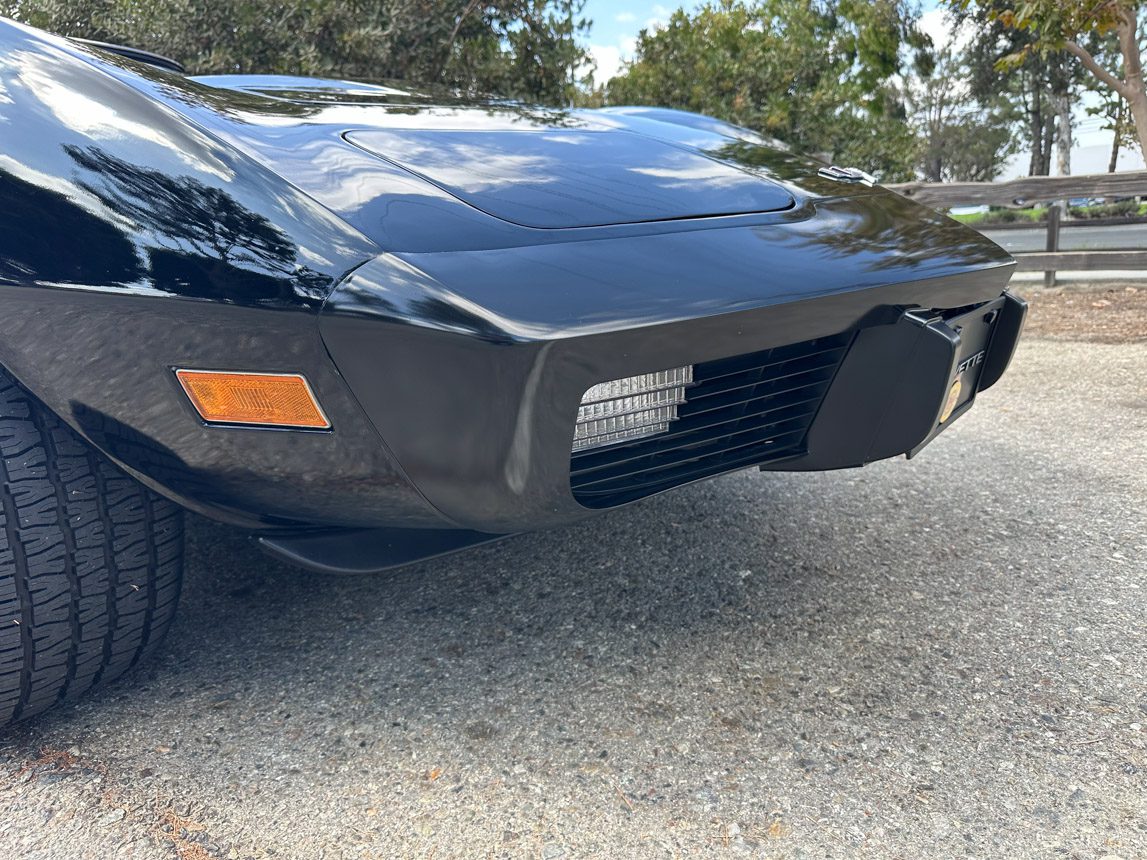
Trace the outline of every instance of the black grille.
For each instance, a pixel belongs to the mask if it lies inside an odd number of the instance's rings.
[[[667,434],[574,454],[571,461],[571,486],[576,500],[585,507],[600,508],[620,504],[705,477],[790,456],[802,452],[806,434],[853,335],[844,334],[694,365],[694,380]]]

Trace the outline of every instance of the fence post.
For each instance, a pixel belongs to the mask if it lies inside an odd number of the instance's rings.
[[[1059,252],[1060,221],[1062,201],[1057,201],[1050,204],[1048,211],[1046,245],[1046,252]],[[1045,271],[1044,288],[1054,287],[1056,283],[1056,270]]]

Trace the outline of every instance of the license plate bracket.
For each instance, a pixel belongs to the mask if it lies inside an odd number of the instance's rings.
[[[947,337],[956,337],[957,343],[951,372],[948,379],[944,403],[931,432],[922,443],[907,454],[911,457],[971,408],[978,392],[980,379],[992,348],[992,339],[1005,304],[1005,296],[960,314],[933,320],[928,327],[938,329]]]

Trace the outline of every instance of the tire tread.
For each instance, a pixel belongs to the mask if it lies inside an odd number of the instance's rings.
[[[126,475],[36,401],[5,373],[0,370],[0,727],[42,712],[58,702],[72,702],[92,688],[115,680],[155,648],[172,622],[182,577],[182,511]]]

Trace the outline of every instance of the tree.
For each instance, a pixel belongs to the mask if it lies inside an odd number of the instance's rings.
[[[132,284],[144,278],[144,268],[134,245],[116,226],[59,191],[45,189],[0,167],[0,204],[5,214],[5,253],[0,258],[0,283],[24,283],[33,279],[47,282],[81,284]]]
[[[1116,170],[1121,149],[1138,149],[1139,143],[1135,126],[1126,99],[1118,93],[1108,88],[1100,92],[1101,100],[1098,104],[1089,106],[1085,109],[1089,115],[1100,120],[1102,128],[1112,133],[1112,145],[1108,168],[1109,174]],[[1098,41],[1097,49],[1094,53],[1098,62],[1115,70],[1118,77],[1123,77],[1122,57],[1117,39],[1110,35]]]
[[[680,108],[715,116],[781,139],[797,148],[831,155],[833,159],[877,174],[887,181],[913,178],[916,142],[908,126],[904,96],[896,82],[905,70],[907,53],[919,69],[929,67],[928,39],[916,28],[912,12],[905,0],[756,0],[752,2],[720,0],[690,12],[678,9],[664,28],[639,33],[634,61],[607,84],[606,99],[610,104],[646,104]]]
[[[354,0],[91,0],[0,0],[0,14],[61,34],[133,45],[166,54],[183,62],[193,74],[270,73],[445,84],[452,87],[545,104],[567,105],[575,93],[575,70],[586,63],[588,54],[579,42],[591,23],[581,16],[585,0]]]
[[[996,177],[1007,157],[1016,151],[1016,110],[1007,99],[990,95],[983,104],[970,93],[968,60],[947,47],[937,58],[933,72],[912,82],[909,88],[909,101],[913,109],[912,118],[920,143],[918,168],[928,182],[955,181],[990,181]]]
[[[1121,150],[1125,148],[1132,149],[1138,147],[1139,143],[1126,101],[1119,93],[1109,92],[1104,97],[1101,103],[1087,108],[1088,115],[1101,119],[1101,128],[1112,133],[1112,145],[1108,168],[1109,174],[1116,171]]]
[[[1147,85],[1143,77],[1143,48],[1139,32],[1147,21],[1147,9],[1141,0],[1028,0],[1014,7],[989,0],[946,0],[950,5],[962,9],[976,7],[990,10],[990,16],[1006,28],[1030,34],[1033,41],[1024,49],[1000,60],[1002,65],[1016,64],[1033,54],[1045,56],[1058,51],[1066,52],[1088,73],[1126,100],[1135,125],[1141,146],[1147,151]],[[1093,38],[1113,35],[1117,41],[1122,61],[1122,71],[1114,71],[1100,62],[1093,46]]]
[[[974,35],[964,52],[971,92],[977,101],[984,103],[1004,97],[1017,107],[1017,122],[1022,122],[1030,155],[1028,175],[1049,175],[1052,169],[1052,150],[1056,149],[1063,173],[1069,172],[1072,124],[1072,107],[1085,76],[1070,57],[1062,52],[1041,53],[1031,49],[1036,37],[1031,32],[1006,26],[998,16],[1013,0],[985,0],[981,4],[955,10],[953,19],[957,26],[974,26]]]

